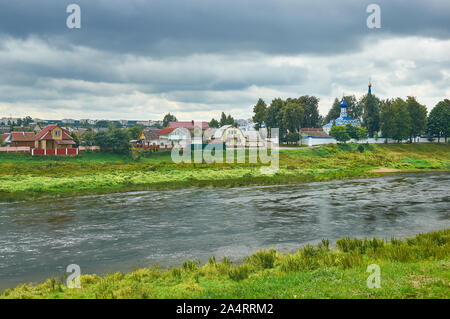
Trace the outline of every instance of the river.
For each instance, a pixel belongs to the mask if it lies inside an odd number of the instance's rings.
[[[237,261],[259,249],[273,247],[283,251],[292,251],[307,243],[314,243],[323,238],[333,240],[346,236],[356,236],[405,237],[428,231],[450,227],[450,173],[423,173],[384,176],[379,178],[335,181],[294,185],[224,189],[149,191],[8,203],[0,203],[0,289],[15,286],[20,283],[39,282],[51,276],[62,278],[67,265],[74,263],[80,265],[82,273],[93,273],[102,274],[117,271],[129,271],[136,267],[158,264],[163,266],[178,265],[185,259],[199,259],[203,261],[214,254],[218,259],[225,256]]]

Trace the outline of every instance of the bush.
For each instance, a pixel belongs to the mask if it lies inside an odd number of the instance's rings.
[[[356,238],[352,239],[348,237],[346,238],[342,238],[337,240],[336,243],[337,248],[343,252],[349,252],[356,251],[362,253],[363,251],[363,244],[362,240]]]
[[[250,264],[262,269],[269,269],[274,267],[274,264],[277,257],[277,253],[275,249],[271,249],[267,250],[261,250],[254,254],[249,257],[245,258],[245,261]]]
[[[248,278],[250,270],[249,271],[249,266],[245,264],[240,264],[242,265],[235,266],[231,268],[228,272],[228,275],[231,280],[236,281],[241,281]]]

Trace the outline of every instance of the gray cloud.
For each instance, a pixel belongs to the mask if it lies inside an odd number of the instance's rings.
[[[439,99],[449,95],[450,61],[448,54],[450,35],[450,1],[432,1],[376,1],[381,7],[382,29],[371,30],[366,27],[366,6],[373,1],[277,1],[255,0],[238,1],[210,0],[154,0],[150,1],[136,0],[70,0],[10,1],[0,0],[0,116],[16,112],[22,116],[29,114],[43,117],[47,114],[70,117],[152,118],[168,111],[177,112],[188,119],[196,116],[206,120],[223,110],[245,118],[251,115],[251,105],[261,96],[269,102],[276,97],[300,96],[304,93],[321,97],[321,112],[326,113],[334,97],[343,93],[363,94],[369,75],[374,81],[376,93],[389,97],[409,94],[422,95],[429,107]],[[66,29],[66,5],[77,2],[82,8],[82,27],[79,31]]]

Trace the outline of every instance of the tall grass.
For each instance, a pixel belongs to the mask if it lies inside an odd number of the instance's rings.
[[[389,240],[375,238],[362,240],[349,238],[339,239],[336,243],[336,249],[330,247],[329,241],[325,240],[315,246],[307,245],[292,253],[282,254],[273,249],[259,251],[244,259],[243,263],[236,265],[226,257],[221,261],[216,261],[216,257],[211,257],[208,262],[202,265],[197,261],[184,261],[182,266],[164,270],[154,267],[138,269],[128,274],[116,273],[102,277],[95,275],[83,275],[81,279],[82,289],[68,289],[53,278],[38,286],[22,285],[14,289],[8,289],[0,294],[0,298],[202,298],[220,297],[231,298],[237,297],[243,298],[285,296],[287,288],[299,292],[300,278],[306,278],[304,289],[314,289],[306,296],[353,297],[365,287],[366,267],[374,263],[381,265],[384,289],[376,293],[383,297],[404,297],[405,287],[417,287],[417,278],[426,278],[425,284],[437,281],[425,290],[418,290],[418,296],[427,297],[437,296],[449,298],[450,228],[439,231],[422,234],[403,240],[393,238]],[[272,287],[271,282],[280,282]],[[367,290],[368,295],[375,292]]]

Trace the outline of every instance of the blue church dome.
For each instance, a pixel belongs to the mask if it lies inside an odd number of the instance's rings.
[[[347,107],[348,106],[346,101],[343,99],[342,100],[342,101],[340,105],[341,108]]]

